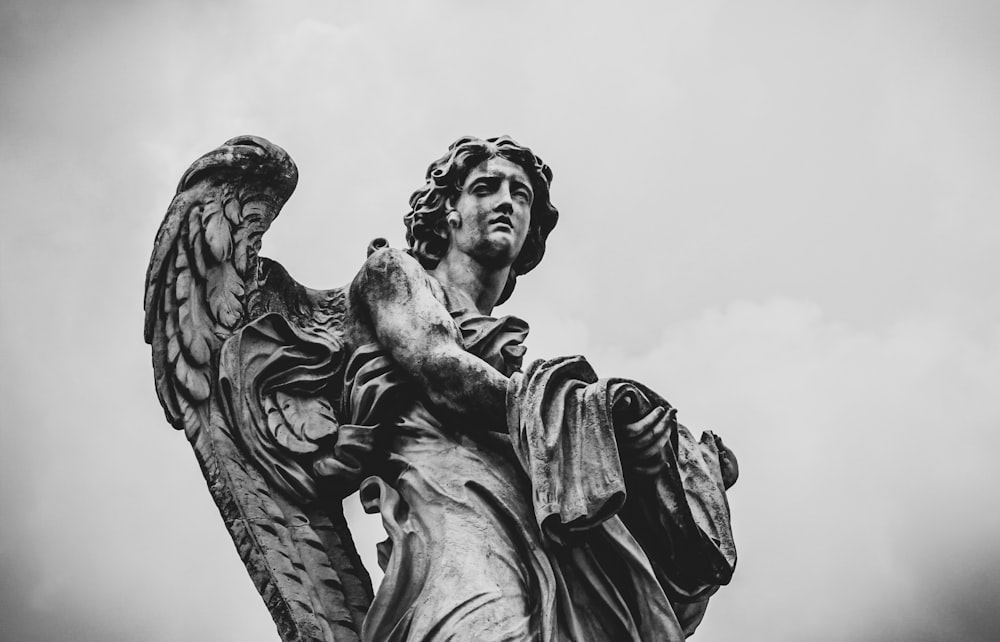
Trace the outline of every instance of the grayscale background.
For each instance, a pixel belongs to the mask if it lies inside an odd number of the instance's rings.
[[[1000,3],[947,1],[748,2],[711,0],[638,3],[530,2],[6,2],[0,6],[0,424],[0,639],[16,641],[276,641],[275,629],[234,550],[183,435],[169,428],[155,398],[148,347],[142,342],[143,282],[153,238],[180,175],[193,159],[238,133],[261,134],[288,150],[300,167],[300,187],[265,238],[263,250],[309,287],[335,287],[352,279],[373,236],[403,245],[402,214],[427,165],[460,135],[513,135],[554,167],[553,200],[563,213],[544,261],[499,311],[531,322],[528,358],[585,353],[600,373],[641,379],[675,404],[689,427],[716,430],[739,455],[743,474],[730,496],[740,560],[734,582],[716,595],[695,641],[987,640],[1000,628],[1000,403],[1000,295]],[[372,562],[381,527],[352,504],[357,542]]]

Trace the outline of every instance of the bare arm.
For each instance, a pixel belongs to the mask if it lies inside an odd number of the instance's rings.
[[[370,316],[378,340],[405,372],[421,386],[434,406],[447,414],[471,420],[470,427],[480,427],[506,433],[506,391],[508,379],[481,359],[465,351],[457,328],[448,311],[433,293],[431,279],[415,259],[398,250],[386,249],[373,254],[352,284],[352,295],[356,296]]]

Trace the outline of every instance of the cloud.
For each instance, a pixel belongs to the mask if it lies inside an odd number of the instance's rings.
[[[658,390],[680,409],[680,419],[694,429],[710,428],[722,435],[740,458],[742,478],[730,494],[740,560],[734,584],[720,592],[698,638],[705,640],[754,639],[820,640],[907,639],[914,631],[977,630],[1000,624],[996,615],[983,608],[976,588],[990,584],[984,570],[968,583],[958,579],[983,564],[995,569],[1000,550],[1000,518],[990,508],[1000,482],[994,454],[1000,446],[1000,414],[989,393],[1000,377],[1000,326],[982,342],[968,337],[965,329],[943,320],[903,320],[879,331],[862,330],[831,317],[813,302],[773,298],[768,301],[734,303],[664,327],[645,354],[631,357],[609,353],[595,355],[605,373],[637,378]],[[962,610],[974,611],[977,621],[966,621]]]

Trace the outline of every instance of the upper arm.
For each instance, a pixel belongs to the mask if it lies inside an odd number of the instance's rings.
[[[352,296],[356,296],[368,313],[378,340],[405,372],[421,386],[435,405],[460,414],[497,414],[496,421],[503,421],[507,378],[483,361],[464,350],[459,329],[445,306],[435,293],[437,285],[416,260],[399,250],[385,249],[372,254],[352,284]]]
[[[459,332],[447,309],[435,295],[430,280],[417,261],[398,250],[386,249],[372,254],[352,284],[352,293],[359,299],[370,316],[373,328],[380,343],[410,375],[418,375],[421,365],[436,353],[462,350]]]

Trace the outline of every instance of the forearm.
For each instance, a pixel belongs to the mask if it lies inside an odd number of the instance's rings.
[[[436,355],[424,362],[418,375],[431,402],[438,408],[451,415],[464,419],[473,420],[474,424],[493,431],[506,432],[506,395],[508,378],[474,355],[459,349],[458,351],[448,350],[446,354]]]

